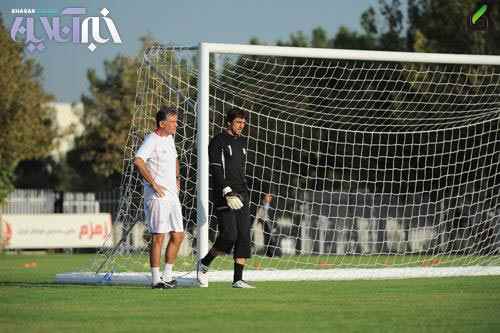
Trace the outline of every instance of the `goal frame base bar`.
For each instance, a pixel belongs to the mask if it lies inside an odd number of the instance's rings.
[[[266,270],[249,270],[245,272],[245,279],[249,281],[289,281],[366,280],[420,278],[453,277],[480,276],[500,276],[500,266],[468,266],[466,267],[419,267],[401,268],[341,269],[287,270],[276,271]],[[105,273],[77,272],[56,274],[55,283],[66,284],[115,285],[142,285],[149,286],[151,282],[150,273],[146,272],[120,273],[109,274]],[[194,272],[177,272],[178,276],[177,281],[179,287],[199,287],[196,277]],[[214,271],[208,273],[209,282],[231,282],[233,278],[233,271]]]

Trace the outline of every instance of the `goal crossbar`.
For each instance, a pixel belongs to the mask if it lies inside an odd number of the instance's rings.
[[[369,61],[400,62],[455,64],[496,65],[500,65],[500,56],[490,55],[477,55],[444,53],[430,53],[408,52],[384,51],[379,51],[348,49],[337,49],[315,48],[272,46],[251,45],[239,44],[211,43],[201,43],[199,47],[199,52],[246,55],[287,57],[354,60]]]

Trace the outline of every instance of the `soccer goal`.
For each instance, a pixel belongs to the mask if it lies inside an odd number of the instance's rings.
[[[154,115],[162,105],[176,106],[180,113],[176,142],[181,164],[182,183],[181,200],[187,237],[180,252],[176,267],[182,284],[191,285],[195,276],[194,268],[198,257],[206,253],[217,235],[217,222],[209,202],[208,139],[226,128],[224,117],[229,108],[242,108],[249,112],[246,172],[251,190],[252,238],[252,258],[248,263],[245,276],[249,280],[325,280],[427,277],[500,274],[500,57],[448,54],[432,54],[202,43],[196,48],[155,46],[145,51],[137,85],[136,108],[125,149],[120,210],[114,222],[114,230],[91,265],[80,272],[57,275],[57,282],[149,284],[148,237],[144,227],[142,181],[133,165],[133,157],[145,134],[154,129]],[[232,258],[228,256],[214,260],[209,275],[210,281],[226,281],[232,278]]]

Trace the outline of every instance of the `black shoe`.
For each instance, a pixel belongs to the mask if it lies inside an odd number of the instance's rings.
[[[163,281],[164,286],[165,285],[164,289],[173,289],[177,287],[177,282],[174,278],[174,280],[171,280],[167,282]]]
[[[167,288],[165,283],[162,281],[161,281],[157,283],[152,285],[152,289],[165,289]]]
[[[152,285],[152,289],[173,289],[177,287],[177,281],[174,279],[167,282],[162,279],[156,284]]]

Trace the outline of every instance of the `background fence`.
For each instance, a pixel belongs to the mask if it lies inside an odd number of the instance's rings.
[[[119,206],[120,193],[118,189],[104,192],[91,193],[77,192],[60,192],[44,189],[15,189],[8,197],[4,205],[0,206],[0,214],[40,214],[63,213],[67,214],[96,213],[111,213],[113,221],[117,214]]]

